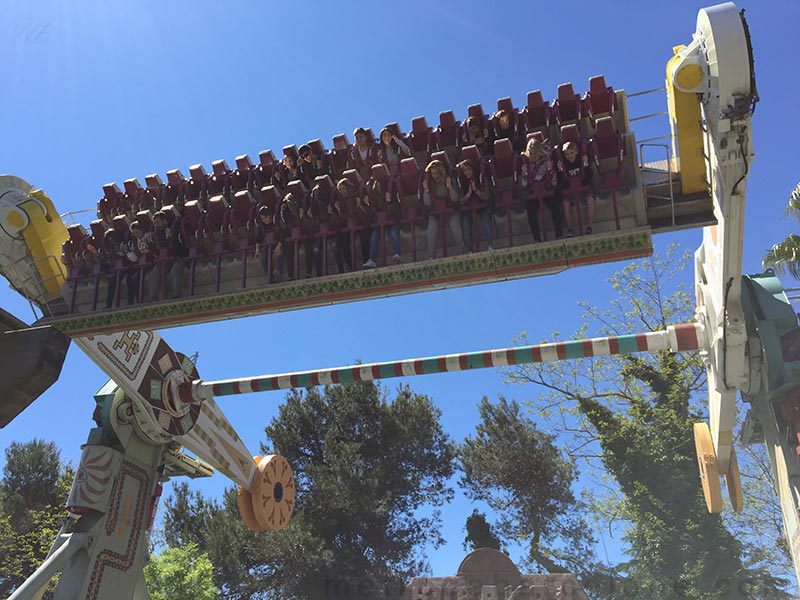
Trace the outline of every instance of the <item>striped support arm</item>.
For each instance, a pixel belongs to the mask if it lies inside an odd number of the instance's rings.
[[[701,324],[683,324],[669,327],[665,330],[647,333],[595,338],[465,353],[343,367],[310,371],[209,382],[198,381],[187,382],[181,392],[184,401],[196,402],[209,397],[233,395],[255,392],[382,379],[484,368],[633,353],[669,350],[675,352],[707,349]]]

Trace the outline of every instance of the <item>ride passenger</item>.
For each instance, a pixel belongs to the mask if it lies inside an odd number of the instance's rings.
[[[307,194],[304,199],[304,204],[301,210],[301,224],[303,233],[305,237],[304,243],[305,265],[305,277],[308,278],[312,276],[312,264],[315,275],[319,277],[322,273],[322,239],[320,235],[320,222],[317,208],[312,202],[312,194]]]
[[[528,141],[523,157],[523,161],[521,169],[521,191],[526,204],[527,219],[534,241],[541,242],[541,235],[538,217],[541,199],[532,197],[544,184],[544,190],[553,190],[543,201],[551,214],[556,238],[561,238],[563,234],[563,218],[562,203],[552,156],[552,149],[543,141],[533,138]]]
[[[362,127],[358,127],[353,131],[355,142],[351,148],[348,157],[347,169],[354,169],[358,171],[362,181],[367,181],[370,175],[370,171],[373,164],[377,163],[377,150],[374,144],[369,139],[366,129]]]
[[[133,221],[130,226],[130,231],[134,239],[132,241],[135,245],[137,258],[136,262],[138,263],[138,258],[143,256],[151,260],[155,257],[155,244],[152,233],[144,231],[143,225],[138,221]],[[137,279],[140,279],[142,275],[137,268]],[[137,296],[138,298],[138,289]]]
[[[501,109],[494,114],[494,118],[496,122],[494,133],[495,140],[506,138],[510,140],[515,151],[518,152],[522,150],[519,143],[520,137],[509,112],[505,109]]]
[[[153,236],[156,250],[160,254],[162,250],[166,250],[168,259],[164,261],[156,260],[150,275],[150,301],[158,301],[161,285],[162,268],[168,268],[170,281],[172,286],[172,299],[182,298],[183,288],[184,258],[188,256],[188,250],[180,234],[168,221],[166,213],[159,211],[153,215],[154,232]],[[168,290],[164,289],[165,296]]]
[[[483,241],[487,244],[487,250],[493,250],[493,243],[492,229],[493,221],[492,216],[493,210],[490,204],[491,198],[491,192],[487,183],[482,180],[479,168],[470,159],[466,159],[457,164],[457,170],[460,198],[459,202],[461,209],[461,224],[464,246],[467,252],[473,252],[473,212],[476,212],[481,223]]]
[[[351,251],[350,237],[345,229],[347,225],[348,213],[346,204],[347,186],[344,182],[350,183],[348,179],[342,179],[337,184],[327,208],[329,216],[329,222],[334,233],[331,237],[331,246],[339,274],[345,273],[344,265],[347,264],[347,270],[352,270],[353,262]]]
[[[377,248],[380,235],[379,228],[375,226],[377,218],[377,206],[370,197],[369,191],[367,189],[363,195],[356,195],[356,218],[361,223],[360,238],[360,243],[363,263],[362,268],[368,269],[377,267],[375,259],[377,254]]]
[[[466,119],[461,136],[461,146],[476,145],[482,157],[493,154],[493,142],[490,138],[489,130],[485,126],[477,117],[471,116]]]
[[[380,133],[380,141],[377,162],[386,164],[391,174],[396,177],[399,173],[401,160],[412,155],[410,148],[387,128],[383,128]]]
[[[127,295],[127,305],[134,305],[134,292],[139,288],[139,272],[134,268],[137,258],[131,242],[125,242],[122,232],[110,228],[104,235],[103,245],[100,255],[100,262],[108,268],[112,267],[116,261],[120,261],[125,278]],[[105,308],[110,309],[113,304],[116,293],[117,276],[112,274],[107,279],[108,285]]]
[[[572,237],[577,226],[577,211],[580,210],[579,203],[587,207],[587,220],[584,232],[587,235],[591,234],[594,215],[595,201],[591,169],[589,168],[587,156],[580,156],[578,144],[574,142],[565,142],[562,147],[563,160],[559,161],[558,168],[559,181],[558,186],[562,193],[567,195],[563,198],[563,207],[568,227],[567,237]],[[579,182],[580,186],[590,189],[576,192],[570,191],[574,180]]]
[[[302,144],[298,150],[299,160],[298,166],[302,179],[308,188],[312,187],[317,176],[331,174],[330,166],[324,157],[313,154],[311,147],[307,144]]]
[[[279,243],[276,246],[277,256],[283,256],[287,266],[288,280],[291,281],[295,279],[295,252],[296,254],[295,242],[291,240],[293,229],[301,225],[301,208],[297,200],[292,193],[286,193],[282,199],[278,211],[278,217],[277,230]]]
[[[382,181],[373,178],[368,186],[372,205],[378,207],[380,211],[386,211],[391,223],[388,228],[393,250],[392,260],[396,263],[402,262],[399,230],[401,221],[404,215],[401,202],[394,179],[389,179]],[[379,228],[375,227],[372,236],[377,243],[379,237]],[[377,244],[371,256],[373,262],[377,255]]]
[[[356,190],[355,185],[348,178],[341,178],[337,184],[337,189],[345,205],[347,213],[359,223],[360,227],[358,234],[363,264],[362,268],[373,268],[378,265],[374,260],[374,256],[377,252],[379,237],[378,229],[373,227],[376,217],[376,211],[370,201],[369,194],[361,190]]]
[[[294,157],[290,155],[285,155],[281,161],[276,166],[272,179],[272,183],[279,191],[282,195],[286,193],[289,182],[296,180],[302,180],[303,176]]]
[[[429,212],[428,217],[427,240],[428,245],[429,259],[435,259],[441,242],[446,243],[446,233],[440,243],[439,230],[441,218],[446,214],[447,224],[457,245],[462,238],[459,213],[456,209],[459,202],[459,194],[451,179],[447,174],[443,163],[438,160],[433,160],[426,166],[423,182],[423,203]]]
[[[280,279],[280,275],[283,269],[283,259],[282,246],[277,234],[274,211],[267,206],[261,206],[258,210],[258,233],[256,238],[255,251],[255,255],[259,260],[262,268],[269,282],[274,283]],[[271,249],[267,244],[267,238],[269,234],[275,234],[275,244]],[[270,262],[273,267],[270,271]]]

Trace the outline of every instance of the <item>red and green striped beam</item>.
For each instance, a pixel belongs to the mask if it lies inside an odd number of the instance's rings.
[[[563,360],[666,350],[676,352],[706,349],[702,326],[698,324],[683,324],[669,327],[663,331],[558,342],[482,351],[359,365],[300,372],[207,382],[200,380],[184,383],[179,392],[183,402],[197,402],[206,398],[257,392],[403,377],[419,375]]]

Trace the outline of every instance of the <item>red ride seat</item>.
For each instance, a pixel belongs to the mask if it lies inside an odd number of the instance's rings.
[[[255,235],[254,216],[256,212],[257,202],[251,193],[246,189],[235,193],[230,211],[230,230],[237,243],[242,258],[241,287],[246,287],[247,275],[247,254],[255,246]]]
[[[514,107],[510,97],[497,99],[497,112],[504,110],[509,114],[511,123],[514,129],[515,135],[515,140],[513,140],[515,144],[520,140],[525,140],[525,125],[524,121],[520,116],[518,109]],[[493,118],[494,127],[497,133],[497,120]]]
[[[412,130],[408,137],[408,143],[412,151],[413,156],[420,162],[426,163],[431,150],[433,130],[428,125],[424,116],[412,118]]]
[[[577,144],[579,148],[579,153],[586,165],[588,162],[588,156],[587,145],[584,139],[580,135],[577,125],[571,124],[573,125],[566,125],[561,127],[560,134],[560,143],[556,150],[560,159],[563,144],[569,142],[573,142]]]
[[[276,187],[272,185],[262,186],[260,191],[261,201],[258,206],[267,206],[274,213],[280,203],[281,199],[280,195]]]
[[[625,150],[624,139],[621,133],[615,131],[613,118],[609,116],[600,118],[596,122],[596,132],[591,141],[592,156],[597,175],[596,186],[598,190],[610,190],[611,194],[616,228],[620,229],[617,201],[617,191],[626,185],[623,175]]]
[[[81,224],[72,225],[67,228],[68,238],[66,242],[62,245],[63,261],[67,267],[68,273],[68,278],[72,278],[77,277],[83,274],[85,264],[83,260],[82,252],[89,237],[88,232]]]
[[[580,128],[581,112],[581,100],[579,95],[575,94],[571,83],[565,83],[558,86],[558,98],[554,101],[553,108],[557,123],[560,127],[569,124],[576,124]]]
[[[187,198],[191,200],[199,200],[204,203],[207,201],[208,195],[209,176],[205,170],[202,164],[196,164],[189,167],[190,177],[187,188]]]
[[[307,144],[311,149],[312,155],[320,160],[321,160],[321,168],[323,173],[332,172],[330,154],[320,139],[315,139],[307,142]]]
[[[324,158],[327,153],[327,151],[324,146],[324,145],[320,139],[310,140],[307,144],[311,149],[312,153],[316,156]]]
[[[317,206],[317,210],[322,211],[327,211],[329,206],[332,202],[332,194],[335,187],[334,183],[330,175],[325,174],[315,177],[314,184],[310,193],[309,199],[313,198],[315,188],[322,190],[321,196],[322,200],[321,205]],[[330,221],[326,217],[319,220],[319,233],[316,235],[322,239],[321,249],[322,255],[322,274],[327,276],[328,260],[328,238],[331,234]]]
[[[485,114],[481,104],[477,103],[469,106],[468,109],[468,117],[474,117],[478,119],[483,125],[483,127],[489,131],[491,138],[493,131],[491,121],[489,117]]]
[[[612,87],[606,85],[604,77],[601,74],[590,78],[589,90],[585,96],[585,103],[588,110],[588,115],[594,125],[599,118],[608,116],[613,117],[615,113],[616,105],[616,96]]]
[[[189,289],[189,296],[194,294],[196,265],[198,260],[206,256],[207,246],[205,235],[205,221],[206,213],[199,201],[194,200],[186,203],[183,209],[183,218],[180,223],[184,243],[189,249],[190,272]]]
[[[139,181],[135,178],[130,178],[132,179],[125,180],[123,185],[125,190],[124,195],[125,199],[124,201],[127,206],[131,207],[134,212],[149,209],[146,202],[143,202],[143,195],[144,191]]]
[[[490,174],[487,159],[481,156],[478,148],[474,145],[462,147],[461,154],[461,160],[470,160],[478,167],[482,180],[485,181]]]
[[[230,226],[231,232],[238,241],[240,247],[251,244],[253,240],[253,232],[249,226],[257,203],[251,193],[247,190],[243,190],[235,193],[230,212]]]
[[[420,201],[420,193],[421,173],[417,159],[412,157],[401,160],[400,167],[400,175],[398,180],[398,184],[401,200],[407,208],[416,208]]]
[[[397,122],[393,122],[385,125],[385,128],[389,130],[391,133],[402,141],[407,144],[408,142],[406,135],[402,132]],[[380,139],[375,141],[380,142]]]
[[[215,291],[219,293],[221,284],[221,264],[222,256],[229,250],[230,244],[230,207],[227,201],[223,195],[217,195],[209,199],[208,204],[208,209],[205,219],[205,226],[206,238],[211,244],[211,255],[216,258],[215,281]]]
[[[515,182],[516,174],[516,157],[510,140],[505,138],[495,141],[494,145],[495,153],[492,163],[494,165],[493,174],[495,178],[495,182],[499,190],[510,189]]]
[[[503,138],[494,142],[494,156],[490,164],[491,173],[495,188],[496,198],[495,208],[501,213],[505,210],[509,245],[513,246],[513,238],[511,225],[512,217],[511,207],[519,203],[516,196],[517,190],[518,156],[514,151],[513,145],[509,139]]]
[[[171,203],[179,203],[181,206],[186,202],[188,193],[188,181],[179,169],[167,171],[166,193]]]
[[[235,192],[247,189],[255,194],[255,176],[256,168],[249,156],[245,154],[235,157],[236,168],[232,175],[232,185]]]
[[[293,145],[288,145],[283,147],[283,153],[284,157],[289,156],[294,157],[295,162],[299,162],[299,154],[298,149],[296,145],[292,144]]]
[[[441,162],[444,165],[447,176],[452,176],[452,167],[450,159],[447,153],[443,151],[438,151],[431,154],[430,162],[437,160]]]
[[[230,191],[232,172],[225,160],[212,161],[212,174],[209,181],[209,190],[210,194],[224,194],[230,200],[231,195]]]
[[[333,148],[330,153],[331,165],[335,180],[341,178],[342,174],[347,168],[347,163],[351,145],[348,138],[345,134],[339,134],[333,137]]]
[[[527,104],[523,111],[526,130],[530,132],[538,131],[543,133],[545,137],[549,137],[551,117],[551,109],[550,104],[544,101],[540,90],[536,90],[527,93]]]
[[[167,186],[163,182],[157,173],[146,175],[145,180],[146,184],[145,195],[149,209],[159,210],[164,205],[173,203],[174,199],[169,197]]]
[[[255,175],[256,189],[259,189],[264,186],[271,184],[278,162],[272,150],[264,150],[259,153],[259,164],[256,168]]]
[[[342,174],[342,178],[348,179],[353,185],[355,189],[357,194],[361,194],[363,191],[363,185],[361,177],[358,171],[354,169],[348,169]]]
[[[112,182],[103,186],[104,195],[98,202],[98,217],[102,218],[108,223],[112,222],[114,217],[122,212],[123,215],[125,211],[120,211],[120,200],[122,193],[116,183]]]
[[[434,137],[436,149],[443,151],[454,157],[460,134],[461,123],[457,121],[452,110],[440,112],[440,124],[437,128]]]
[[[507,98],[502,98],[497,100],[497,111],[505,110],[511,114],[517,115],[517,109],[513,105],[512,101],[510,97],[505,97]]]
[[[74,312],[77,289],[79,280],[86,275],[86,264],[84,258],[84,251],[85,243],[88,238],[88,234],[85,228],[81,224],[72,225],[67,228],[68,238],[62,245],[62,261],[65,265],[67,274],[66,281],[71,284],[70,305],[69,309],[70,313]]]
[[[122,234],[124,239],[128,239],[130,236],[129,226],[130,228],[131,219],[126,215],[118,215],[114,217],[111,225],[113,229],[114,229]]]
[[[297,199],[301,206],[305,206],[305,200],[308,193],[308,190],[305,184],[300,180],[294,180],[288,183],[287,188],[288,192],[293,194]]]

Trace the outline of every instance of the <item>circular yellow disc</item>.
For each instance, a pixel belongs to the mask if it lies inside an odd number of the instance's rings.
[[[240,516],[247,527],[252,531],[258,532],[265,531],[259,524],[255,517],[253,510],[252,494],[247,490],[237,485],[237,499],[240,515]]]
[[[16,229],[22,229],[26,224],[26,219],[24,215],[18,210],[12,210],[7,213],[6,218],[10,226]]]
[[[675,75],[675,81],[680,88],[690,90],[698,86],[703,81],[703,72],[699,65],[689,63],[680,68]]]
[[[723,476],[725,480],[730,502],[735,512],[742,512],[744,501],[738,462],[734,449],[731,447],[731,452],[728,472]]]
[[[261,458],[258,462],[257,472],[251,488],[252,495],[253,511],[257,522],[262,529],[272,531],[281,529],[286,526],[293,511],[296,491],[291,467],[286,459],[279,455],[268,455]]]
[[[251,492],[237,485],[237,498],[240,515],[243,521],[250,530],[259,532],[264,530],[259,524],[255,517],[253,507],[252,496]],[[253,458],[257,464],[263,456],[258,456]]]
[[[704,422],[694,424],[694,437],[699,470],[706,503],[709,513],[720,513],[722,509],[722,499],[718,468],[712,439],[708,425]]]

